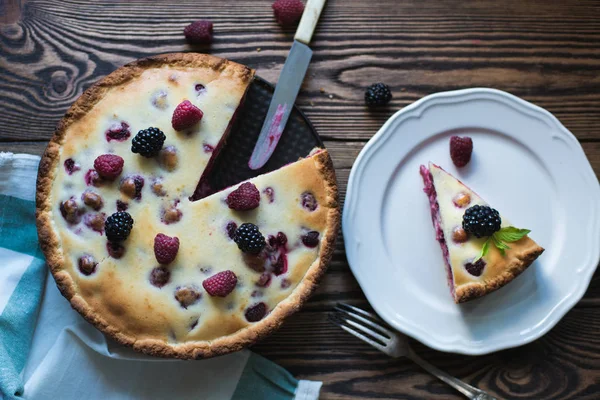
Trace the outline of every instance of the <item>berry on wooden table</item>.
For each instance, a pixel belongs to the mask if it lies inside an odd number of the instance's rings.
[[[386,104],[390,102],[392,98],[392,94],[389,88],[386,84],[382,83],[375,83],[367,88],[364,98],[365,98],[365,103],[369,106],[381,106]]]
[[[298,22],[301,18],[304,10],[304,4],[299,0],[276,0],[272,5],[273,10],[276,21],[282,26],[291,26]]]
[[[212,42],[213,38],[213,23],[208,20],[198,20],[191,23],[184,28],[184,35],[186,39],[189,43],[196,44],[208,44]]]

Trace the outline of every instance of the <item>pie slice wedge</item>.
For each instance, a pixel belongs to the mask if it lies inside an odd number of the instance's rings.
[[[429,163],[428,167],[421,165],[420,171],[424,184],[424,190],[429,200],[432,220],[436,234],[436,238],[441,247],[447,271],[447,278],[455,303],[462,303],[487,294],[500,288],[510,282],[525,270],[536,259],[541,255],[544,249],[526,235],[516,241],[507,243],[508,247],[503,254],[490,240],[487,246],[489,251],[479,259],[488,237],[477,238],[463,229],[462,225],[464,212],[474,205],[489,206],[479,195],[456,178],[435,164]],[[501,228],[510,227],[510,222],[500,214]]]

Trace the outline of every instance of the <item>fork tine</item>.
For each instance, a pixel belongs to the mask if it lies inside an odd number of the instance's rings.
[[[367,319],[358,314],[353,310],[358,310],[365,314],[370,316],[371,314],[356,307],[348,306],[351,310],[347,310],[338,306],[337,305],[334,309],[346,315],[348,315],[355,319],[372,328],[377,330],[383,334],[387,335],[389,339],[390,338],[394,337],[394,333],[377,323]],[[340,303],[341,306],[344,303]],[[378,317],[377,320],[381,320]]]
[[[349,304],[340,302],[336,305],[341,306],[347,308],[353,311],[366,317],[372,318],[374,320],[383,324],[387,325],[377,314],[363,310],[363,309],[353,306]]]
[[[361,331],[366,334],[372,337],[380,342],[384,345],[386,345],[390,342],[390,338],[388,338],[375,331],[364,326],[349,319],[346,319],[345,322],[356,329]]]
[[[337,325],[344,330],[349,333],[370,345],[374,347],[380,351],[386,353],[387,355],[387,351],[385,347],[379,343],[369,338],[357,331],[345,325],[344,324],[334,320],[331,320]]]

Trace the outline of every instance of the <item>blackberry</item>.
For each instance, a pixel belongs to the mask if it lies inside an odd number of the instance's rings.
[[[120,242],[126,240],[130,233],[134,222],[130,214],[124,211],[120,211],[113,214],[106,219],[105,224],[104,230],[107,238],[110,242]]]
[[[265,247],[266,243],[264,236],[262,235],[257,226],[251,223],[244,223],[238,228],[235,233],[234,240],[238,247],[242,252],[248,253],[257,254]]]
[[[164,133],[158,128],[151,127],[143,130],[140,130],[132,140],[131,151],[134,153],[138,153],[143,156],[148,158],[156,156],[162,148],[166,137]]]
[[[383,83],[375,83],[367,88],[365,95],[365,101],[368,106],[379,106],[384,105],[390,102],[392,98],[392,94],[388,86]]]
[[[500,230],[501,224],[501,219],[498,211],[488,206],[475,205],[467,209],[464,214],[462,225],[464,230],[469,233],[474,235],[478,238],[493,235],[496,231]]]

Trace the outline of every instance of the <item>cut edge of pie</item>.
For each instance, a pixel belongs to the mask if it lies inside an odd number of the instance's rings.
[[[331,158],[326,149],[316,149],[307,157],[312,159],[324,185],[325,201],[323,205],[328,208],[326,220],[326,232],[320,239],[320,249],[316,259],[308,268],[304,276],[289,296],[278,303],[263,319],[226,336],[211,340],[192,341],[183,343],[171,343],[158,339],[141,339],[123,333],[108,323],[103,316],[94,311],[78,292],[72,276],[64,269],[65,257],[60,246],[60,238],[54,226],[51,194],[55,177],[60,166],[60,154],[67,128],[93,108],[110,88],[123,84],[141,74],[145,69],[164,65],[187,67],[208,67],[217,71],[229,68],[249,85],[255,72],[242,65],[209,55],[194,53],[174,53],[137,60],[118,69],[86,90],[67,112],[58,125],[40,162],[38,173],[36,197],[36,221],[40,245],[50,270],[61,293],[82,316],[102,332],[121,344],[150,355],[183,359],[203,359],[238,351],[269,335],[281,325],[285,318],[299,310],[316,288],[332,257],[340,222],[337,182]]]
[[[470,204],[477,203],[483,205],[488,205],[479,195],[459,180],[438,166],[430,162],[428,167],[421,165],[420,171],[424,184],[424,191],[427,195],[429,201],[432,221],[436,234],[436,239],[441,247],[447,274],[448,284],[455,302],[462,303],[485,295],[501,288],[513,280],[532,264],[545,250],[527,235],[516,242],[510,243],[510,248],[504,257],[495,246],[491,246],[488,254],[483,257],[485,265],[479,276],[473,276],[466,270],[462,262],[460,266],[451,261],[451,254],[458,250],[464,252],[467,257],[476,257],[485,239],[471,238],[464,243],[469,243],[472,248],[468,251],[460,250],[462,244],[450,243],[454,247],[449,250],[448,241],[452,239],[447,237],[451,227],[446,227],[441,215],[436,184],[432,171],[439,172],[443,179],[461,188],[464,193],[468,193],[473,198]],[[503,226],[508,222],[502,216]],[[449,208],[450,204],[444,204],[444,208]],[[461,218],[464,211],[460,211]],[[461,207],[466,209],[468,205]],[[454,221],[457,225],[459,221]]]

